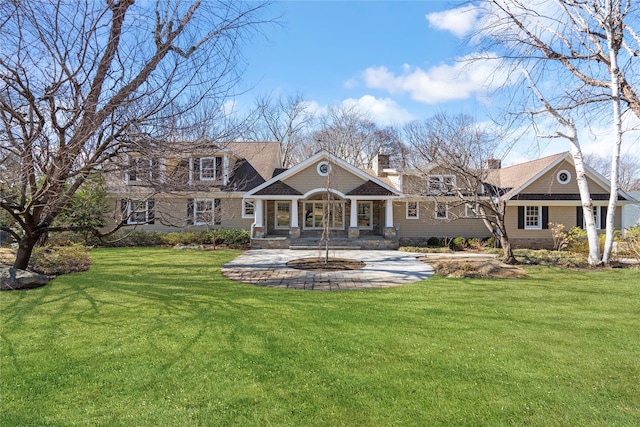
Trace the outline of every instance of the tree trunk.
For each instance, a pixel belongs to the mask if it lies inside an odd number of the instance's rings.
[[[17,269],[26,270],[28,267],[32,252],[37,242],[38,238],[37,236],[26,236],[26,235],[20,239],[15,261],[13,267]]]
[[[511,244],[509,240],[506,236],[502,235],[500,238],[500,242],[503,252],[503,261],[505,264],[509,264],[513,265],[518,263],[513,253]]]
[[[602,262],[606,265],[610,264],[613,245],[616,207],[617,205],[619,169],[623,130],[622,129],[622,115],[620,103],[620,89],[618,63],[617,59],[618,53],[617,48],[614,44],[614,30],[609,26],[605,26],[609,53],[610,64],[609,68],[611,83],[610,82],[612,99],[613,115],[613,130],[615,138],[615,143],[612,152],[612,156],[610,180],[610,195],[607,212],[606,223],[606,237],[602,257]]]

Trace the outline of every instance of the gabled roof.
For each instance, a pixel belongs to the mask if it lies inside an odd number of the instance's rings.
[[[253,165],[244,159],[240,159],[236,163],[235,167],[225,188],[226,191],[246,191],[256,187],[265,182],[264,178],[257,172]]]
[[[270,184],[265,187],[258,190],[253,193],[255,195],[302,195],[302,193],[283,182],[278,180]]]
[[[387,195],[400,196],[399,192],[389,185],[374,177],[362,170],[331,154],[325,150],[322,150],[300,163],[290,168],[275,176],[261,185],[248,192],[245,196],[250,198],[255,195],[270,195],[274,194],[262,191],[278,181],[283,181],[292,176],[306,169],[310,166],[321,160],[326,160],[333,164],[341,167],[365,181],[371,181],[389,193]]]
[[[568,152],[560,153],[512,166],[499,169],[492,170],[487,177],[486,182],[500,188],[504,192],[502,197],[506,200],[534,200],[532,197],[540,197],[535,200],[545,200],[550,198],[548,195],[520,195],[527,187],[565,160],[574,165],[573,156]],[[585,164],[585,169],[586,175],[596,183],[604,190],[608,193],[610,186],[608,180],[603,176],[592,168]],[[553,200],[579,200],[579,195],[575,194],[553,194]],[[622,191],[618,192],[618,200],[630,200],[630,197]],[[592,200],[598,200],[600,197],[592,193]]]
[[[282,167],[280,142],[229,142],[223,144],[223,147],[228,149],[239,158],[246,159],[265,181],[271,178],[275,169]]]
[[[494,169],[490,171],[486,179],[487,183],[506,191],[505,198],[510,198],[514,196],[536,180],[553,167],[561,162],[570,153],[564,152],[523,163],[499,169]]]
[[[347,195],[368,196],[374,195],[377,196],[390,196],[396,194],[376,183],[370,180],[356,188],[348,192]]]

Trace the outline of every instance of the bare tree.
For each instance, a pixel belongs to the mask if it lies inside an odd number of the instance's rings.
[[[298,150],[305,136],[310,132],[314,119],[313,113],[310,111],[308,103],[301,94],[295,94],[285,98],[281,97],[275,99],[270,96],[261,96],[256,99],[256,108],[257,120],[253,127],[253,134],[252,139],[260,141],[278,141],[281,146],[281,153],[284,167],[289,167],[303,160],[300,156]]]
[[[640,157],[629,154],[622,156],[621,155],[618,181],[620,189],[626,192],[633,191],[640,191]],[[604,176],[608,178],[610,177],[611,170],[610,166],[611,160],[598,154],[586,154],[583,156],[586,164],[593,168]]]
[[[393,128],[380,128],[362,111],[356,106],[343,104],[339,106],[333,106],[329,108],[327,114],[320,117],[319,129],[313,132],[311,144],[314,148],[313,152],[323,149],[357,167],[367,169],[372,167],[373,160],[380,151],[390,151],[400,142],[397,133]]]
[[[144,135],[168,147],[180,137],[179,130],[193,128],[185,119],[205,102],[220,107],[238,79],[236,63],[243,38],[264,23],[259,16],[266,4],[260,3],[198,1],[188,4],[172,0],[137,6],[130,0],[109,0],[105,2],[59,2],[47,0],[36,2],[2,2],[0,29],[0,115],[3,127],[0,136],[0,157],[14,156],[19,159],[20,167],[16,182],[1,188],[0,205],[12,219],[12,223],[1,227],[20,242],[14,268],[26,268],[33,248],[40,236],[59,229],[52,225],[91,172],[108,166],[107,160],[129,150],[144,151]]]
[[[508,235],[505,221],[506,209],[506,201],[501,198],[503,191],[499,186],[495,185],[491,175],[494,171],[487,166],[497,157],[498,138],[476,124],[471,117],[463,115],[454,115],[439,114],[423,121],[411,122],[405,126],[405,139],[414,152],[414,167],[424,178],[423,183],[410,191],[424,197],[432,198],[436,203],[451,203],[458,206],[469,205],[483,222],[489,231],[500,244],[503,251],[503,262],[511,264],[516,262]],[[429,176],[435,168],[456,177],[449,182],[429,182]]]
[[[552,99],[545,99],[545,109],[559,119],[558,115],[567,110],[580,111],[586,122],[602,122],[602,106],[611,107],[610,120],[614,140],[611,149],[610,197],[607,214],[606,240],[602,258],[604,265],[609,262],[613,245],[614,222],[618,192],[618,180],[623,130],[622,121],[626,107],[640,118],[640,100],[637,83],[640,76],[640,38],[638,34],[638,15],[640,8],[637,2],[628,0],[559,0],[548,2],[487,0],[481,3],[485,19],[480,35],[490,41],[490,47],[500,51],[499,57],[516,67],[526,69],[534,85],[541,86],[542,79],[551,79],[563,82],[553,91],[559,95]],[[590,201],[583,199],[583,207]],[[570,122],[565,117],[561,121]]]

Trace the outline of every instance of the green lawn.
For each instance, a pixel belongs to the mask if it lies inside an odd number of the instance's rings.
[[[528,268],[531,278],[516,280],[459,280],[436,277],[411,285],[374,291],[321,292],[272,289],[234,283],[221,276],[218,268],[240,252],[234,251],[205,252],[134,248],[94,250],[91,271],[60,277],[39,290],[0,292],[0,426],[100,426],[261,425],[320,426],[443,425],[640,426],[640,272],[633,269],[584,272],[547,268]]]

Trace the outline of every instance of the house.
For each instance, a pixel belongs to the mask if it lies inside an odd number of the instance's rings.
[[[208,227],[243,228],[251,231],[252,248],[286,248],[309,244],[316,245],[329,232],[335,244],[368,248],[396,248],[401,244],[422,244],[432,237],[484,238],[490,235],[482,219],[478,218],[474,206],[459,199],[455,194],[459,176],[435,166],[419,171],[392,169],[387,155],[378,154],[371,170],[362,170],[325,151],[321,151],[289,169],[281,168],[279,145],[275,143],[234,142],[222,145],[210,145],[172,159],[144,159],[131,155],[125,169],[111,175],[109,192],[111,202],[118,213],[113,219],[136,225],[145,230],[203,229]],[[497,159],[486,164],[486,184],[499,191],[493,195],[506,201],[506,218],[509,237],[514,247],[547,247],[551,245],[550,223],[564,224],[567,229],[583,225],[581,205],[571,155],[567,152],[504,168]],[[607,181],[591,168],[587,172],[598,228],[604,229],[609,194]],[[622,206],[634,200],[628,195],[619,191],[615,228],[621,229]],[[493,196],[479,189],[478,198]],[[152,182],[157,178],[157,189]]]

